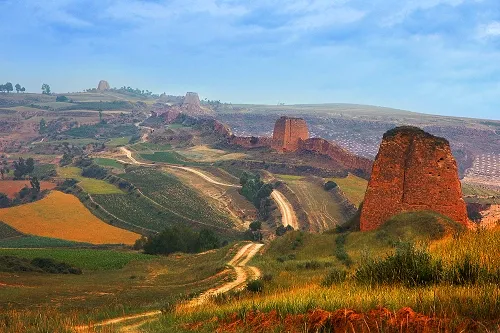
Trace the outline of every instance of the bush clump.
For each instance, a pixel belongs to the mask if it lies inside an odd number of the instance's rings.
[[[333,284],[337,284],[345,281],[347,277],[347,272],[344,270],[335,268],[330,271],[324,278],[321,284],[325,287],[329,287],[333,285]]]
[[[213,231],[206,229],[197,232],[187,228],[171,227],[173,228],[167,228],[159,234],[148,238],[146,242],[143,245],[144,252],[147,254],[165,254],[167,255],[175,252],[196,253],[221,247],[221,242],[218,236]]]
[[[262,292],[264,288],[264,284],[262,280],[260,279],[256,279],[249,281],[247,284],[246,289],[251,292]]]
[[[63,262],[59,262],[49,258],[35,258],[31,260],[25,258],[21,258],[14,256],[0,256],[0,271],[11,272],[33,272],[57,274],[82,274],[81,268],[74,267],[68,264]]]
[[[441,261],[433,259],[427,251],[418,249],[412,244],[406,243],[402,243],[397,246],[395,253],[383,259],[377,260],[367,260],[358,268],[355,274],[356,280],[362,283],[373,284],[387,284],[400,283],[410,287],[430,284],[439,282],[443,274],[443,266]]]

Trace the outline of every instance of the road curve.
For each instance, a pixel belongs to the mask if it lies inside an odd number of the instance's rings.
[[[248,280],[260,278],[261,272],[257,267],[251,266],[247,266],[247,264],[259,251],[263,245],[259,243],[248,243],[239,249],[235,255],[227,264],[229,266],[236,272],[236,279],[232,281],[215,288],[208,290],[196,298],[183,305],[185,307],[192,307],[200,305],[207,301],[211,297],[243,286]],[[119,317],[87,325],[74,326],[73,330],[77,332],[88,331],[93,328],[113,325],[118,324],[132,320],[155,317],[161,315],[162,311],[158,310],[143,313]]]
[[[291,204],[282,193],[276,190],[272,190],[271,197],[277,204],[282,216],[282,222],[283,226],[290,226],[297,230],[299,229],[298,222],[295,213]]]

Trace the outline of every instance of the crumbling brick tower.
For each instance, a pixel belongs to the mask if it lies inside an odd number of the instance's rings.
[[[299,147],[299,141],[309,139],[309,134],[307,125],[304,119],[300,118],[281,117],[276,121],[273,133],[273,147],[280,151],[284,151],[289,152],[296,151]]]
[[[459,180],[457,165],[447,140],[434,136],[416,127],[403,126],[393,129],[385,133],[372,170],[361,213],[360,222],[361,232],[376,229],[392,216],[402,212],[427,210],[434,211],[448,217],[457,222],[465,225],[469,223],[467,214],[466,205],[462,197],[461,185]]]

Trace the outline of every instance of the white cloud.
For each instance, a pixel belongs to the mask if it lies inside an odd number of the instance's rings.
[[[500,21],[496,21],[488,24],[481,25],[478,30],[479,30],[478,34],[480,38],[484,39],[485,38],[500,37]]]

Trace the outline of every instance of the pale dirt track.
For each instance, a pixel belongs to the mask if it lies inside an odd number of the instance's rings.
[[[295,230],[299,230],[298,222],[292,206],[283,194],[277,190],[273,190],[271,194],[271,198],[276,202],[278,206],[282,216],[282,223],[285,227],[289,225],[295,229]]]
[[[250,266],[246,266],[249,261],[257,254],[263,245],[258,243],[248,243],[243,246],[227,264],[236,272],[236,279],[220,286],[209,290],[205,292],[198,297],[181,306],[185,308],[193,307],[201,305],[207,301],[210,297],[243,287],[248,280],[260,278],[262,272],[256,267]],[[135,322],[134,324],[121,327],[118,332],[139,332],[139,327],[161,314],[161,310],[156,310],[143,313],[110,319],[98,323],[76,326],[72,329],[77,332],[93,332],[94,328],[109,326],[119,324],[130,321],[143,319],[139,323]]]
[[[271,197],[277,204],[282,216],[282,224],[285,226],[291,225],[290,226],[297,230],[299,229],[298,221],[294,212],[293,207],[283,194],[277,190],[273,190]],[[241,186],[232,184],[224,183],[218,181],[214,179],[202,172],[193,168],[187,167],[183,167],[165,163],[161,165],[183,170],[194,174],[213,184],[222,186],[240,188]],[[138,161],[132,156],[132,152],[128,149],[124,147],[120,147],[121,150],[133,164],[149,166],[156,166],[156,164],[146,163]],[[124,161],[119,160],[120,162],[125,163]]]

